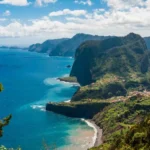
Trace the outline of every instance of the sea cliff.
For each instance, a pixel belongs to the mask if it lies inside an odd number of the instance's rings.
[[[145,43],[144,39],[139,35],[132,33],[124,37],[115,37],[100,41],[90,41],[82,43],[76,50],[75,61],[72,68],[70,75],[72,77],[76,77],[77,81],[81,86],[73,96],[70,103],[60,103],[56,104],[52,103],[48,103],[46,106],[46,110],[50,111],[70,117],[84,118],[88,119],[92,119],[99,127],[103,129],[103,140],[104,144],[99,147],[93,149],[98,150],[102,147],[102,150],[115,150],[116,145],[113,145],[113,140],[117,141],[122,135],[126,136],[131,126],[143,122],[144,115],[148,115],[150,112],[150,71],[149,63],[150,61],[150,54]],[[129,146],[131,146],[129,142]],[[113,147],[114,149],[110,149]]]

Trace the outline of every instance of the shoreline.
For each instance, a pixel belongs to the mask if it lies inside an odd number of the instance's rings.
[[[82,119],[80,120],[83,121],[90,127],[93,128],[94,132],[94,136],[92,137],[93,141],[91,145],[89,145],[89,148],[96,147],[102,144],[103,143],[102,140],[102,134],[103,136],[102,132],[103,132],[101,128],[100,130],[100,127],[96,125],[94,121],[90,120]],[[74,85],[74,84],[79,86],[80,88],[80,84],[77,82],[65,81],[60,78],[57,78],[57,80],[58,80],[65,83],[69,83]],[[63,102],[67,103],[70,103],[72,101],[70,100],[66,101]]]
[[[103,143],[102,140],[102,129],[99,129],[101,128],[97,126],[94,121],[90,120],[80,119],[83,121],[87,123],[87,125],[94,129],[94,135],[93,139],[93,143],[92,146],[91,144],[89,148],[96,147],[102,144]]]

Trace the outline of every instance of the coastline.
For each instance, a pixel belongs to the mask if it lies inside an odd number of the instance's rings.
[[[87,123],[87,125],[94,129],[94,135],[93,139],[93,143],[92,146],[91,144],[89,148],[96,147],[102,144],[103,143],[102,140],[102,129],[101,129],[96,125],[94,121],[90,120],[80,119],[83,121]]]
[[[84,121],[89,127],[93,128],[94,132],[93,141],[91,145],[89,145],[89,148],[96,147],[102,144],[103,143],[102,140],[102,132],[103,132],[101,128],[100,130],[100,127],[96,125],[94,121],[92,120],[81,119],[81,121]],[[58,80],[65,83],[75,84],[79,86],[80,86],[78,82],[65,81],[60,78],[57,78],[57,80]],[[69,100],[65,101],[65,103],[70,103],[71,101],[72,100]]]

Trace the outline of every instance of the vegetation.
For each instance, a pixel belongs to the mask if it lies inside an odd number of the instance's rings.
[[[150,131],[149,124],[150,116],[148,120],[146,117],[145,121],[143,121],[145,117],[149,115],[150,111],[150,97],[143,97],[138,95],[135,97],[131,97],[127,100],[124,102],[115,103],[108,106],[104,108],[105,109],[96,115],[95,115],[93,119],[99,127],[100,126],[103,130],[103,138],[104,144],[97,148],[92,149],[94,150],[129,150],[148,150],[147,147],[150,143],[148,142],[149,140]]]
[[[4,127],[9,124],[10,120],[12,117],[10,114],[9,116],[1,120],[0,121],[0,137],[2,137],[3,133],[3,127]]]
[[[46,106],[46,110],[55,112],[56,113],[64,115],[69,117],[82,118],[92,119],[95,114],[96,114],[106,106],[107,106],[111,103],[103,101],[90,101],[90,99],[87,103],[87,101],[83,102],[79,102],[63,103],[48,103]]]
[[[129,127],[128,128],[126,132],[123,132],[121,129],[121,133],[117,136],[115,137],[114,141],[109,143],[105,143],[102,145],[96,148],[92,148],[91,150],[149,150],[150,146],[150,117],[148,114],[140,123]]]
[[[148,51],[145,43],[142,37],[133,33],[132,33],[124,37],[115,37],[100,41],[91,41],[85,42],[76,50],[75,61],[70,75],[72,76],[76,76],[79,83],[83,86],[88,85],[98,80],[106,74],[112,74],[123,77],[129,76],[134,73],[134,74],[145,73],[149,69],[148,65],[149,61],[147,60],[148,58]]]
[[[10,120],[12,117],[10,114],[9,116],[1,120],[0,121],[0,137],[4,136],[3,135],[3,127],[7,126],[9,124]],[[0,86],[0,93],[3,89],[3,87],[1,83]]]
[[[3,87],[1,83],[0,84],[0,93],[3,89]]]
[[[1,120],[0,121],[0,137],[4,136],[3,135],[3,127],[7,126],[9,123],[12,117],[12,115],[9,115],[9,116]],[[0,146],[0,150],[9,150],[4,146]],[[3,89],[3,87],[1,83],[0,86],[0,93]],[[20,150],[19,148],[18,150]],[[12,150],[13,150],[13,149],[12,148]]]
[[[101,128],[103,129],[103,144],[96,148],[92,148],[92,150],[148,150],[150,144],[149,140],[150,136],[150,116],[149,118],[150,110],[150,69],[149,64],[150,60],[150,54],[147,48],[146,44],[144,40],[141,36],[132,33],[124,37],[114,37],[100,41],[88,41],[81,44],[77,50],[75,56],[75,60],[70,76],[72,77],[76,77],[81,86],[78,90],[74,95],[70,103],[63,103],[57,104],[51,103],[47,104],[46,109],[51,111],[71,117],[89,118],[93,117],[93,121]]]

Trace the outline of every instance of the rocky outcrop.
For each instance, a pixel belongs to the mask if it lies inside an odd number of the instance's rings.
[[[84,102],[80,103],[57,103],[59,104],[55,103],[48,103],[46,106],[46,110],[49,111],[55,112],[55,113],[67,116],[69,117],[80,118],[92,119],[94,115],[95,115],[102,110],[103,110],[104,107],[109,105],[109,103],[108,102],[104,103],[106,102],[87,102],[83,103]]]

